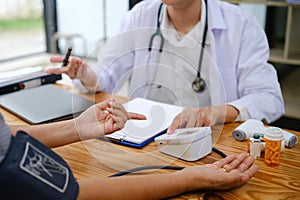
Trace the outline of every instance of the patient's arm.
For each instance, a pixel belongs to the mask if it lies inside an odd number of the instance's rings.
[[[53,123],[37,125],[16,125],[10,126],[12,134],[15,135],[18,130],[23,130],[43,143],[47,146],[51,148],[60,146],[80,141],[99,137],[114,132],[123,128],[125,124],[128,119],[135,119],[142,120],[147,118],[140,114],[127,112],[121,104],[117,103],[113,100],[108,100],[94,105],[89,108],[79,116],[71,120],[67,120]]]

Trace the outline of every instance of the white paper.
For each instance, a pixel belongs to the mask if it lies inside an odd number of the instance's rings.
[[[147,118],[147,120],[128,120],[123,129],[114,133],[107,135],[107,137],[119,140],[123,140],[134,143],[139,144],[143,142],[161,132],[167,129],[171,124],[175,116],[181,112],[183,108],[178,106],[167,104],[162,103],[141,98],[136,98],[124,104],[123,105],[127,111],[139,113],[145,115]]]

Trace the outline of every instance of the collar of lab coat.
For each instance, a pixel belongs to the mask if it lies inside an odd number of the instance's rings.
[[[224,2],[215,1],[213,0],[212,1],[210,0],[208,4],[208,26],[211,30],[218,29],[227,29],[227,28],[226,24],[222,15],[222,12],[219,4]]]
[[[178,35],[173,26],[170,22],[166,13],[167,13],[166,6],[163,7],[162,17],[161,22],[161,28],[164,39],[168,40],[168,41],[176,46],[181,47],[191,47],[191,48],[195,47],[195,45],[201,44],[203,35],[203,31],[205,23],[205,13],[206,11],[204,6],[208,6],[208,32],[210,32],[210,30],[221,29],[227,29],[227,28],[226,24],[222,15],[221,9],[219,4],[223,2],[212,1],[208,1],[207,5],[205,5],[205,4],[204,0],[202,0],[202,5],[201,18],[202,20],[185,36],[180,40],[178,40]],[[211,41],[210,34],[207,34],[206,42],[206,45],[211,43]]]
[[[165,5],[162,9],[163,9],[161,23],[161,29],[164,39],[168,41],[173,45],[177,47],[195,48],[198,45],[202,43],[203,32],[205,23],[205,5],[204,1],[202,2],[204,6],[202,6],[201,17],[202,20],[197,23],[193,29],[189,31],[186,35],[182,36],[179,36],[173,25],[170,21],[167,14],[167,9]],[[207,37],[205,43],[205,44],[209,44],[210,43],[209,38],[210,37]]]

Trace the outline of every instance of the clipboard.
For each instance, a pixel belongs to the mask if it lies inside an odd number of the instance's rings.
[[[141,143],[136,143],[128,141],[124,139],[115,139],[111,137],[108,136],[104,139],[103,137],[102,139],[107,140],[107,138],[109,138],[108,140],[113,143],[122,145],[130,147],[139,148],[141,148],[145,146],[151,142],[154,141],[155,138],[165,133],[166,133],[167,129],[165,129],[165,130],[157,134],[156,134],[152,137],[151,137],[143,142]]]
[[[107,139],[114,143],[136,148],[141,148],[149,143],[154,140],[154,138],[165,133],[167,129],[171,124],[175,116],[176,116],[182,111],[183,107],[167,104],[146,99],[142,98],[136,98],[124,104],[123,105],[128,112],[134,112],[142,114],[146,116],[148,120],[130,120],[126,122],[125,127],[121,130],[105,136],[101,139]]]

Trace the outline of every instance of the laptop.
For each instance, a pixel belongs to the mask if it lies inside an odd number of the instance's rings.
[[[82,112],[95,103],[87,99],[57,87],[51,84],[48,84],[37,87],[23,90],[6,94],[0,96],[0,106],[10,112],[27,122],[31,124],[38,124],[64,120],[65,119],[70,119],[77,116]]]

